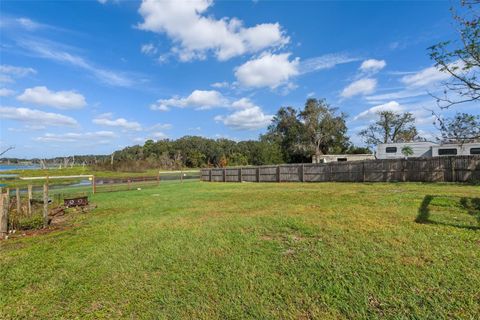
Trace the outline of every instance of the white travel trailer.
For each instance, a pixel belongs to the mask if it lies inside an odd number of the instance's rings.
[[[407,157],[434,157],[443,156],[480,155],[480,143],[450,144],[438,144],[430,142],[410,142],[408,143],[396,143],[378,144],[376,152],[376,159],[390,159],[403,158],[406,156],[402,153],[402,149],[407,146],[411,148],[413,154]]]
[[[437,145],[432,147],[432,156],[436,157],[437,156],[443,156],[466,155],[480,155],[480,143],[466,143],[464,144],[451,144]]]
[[[402,152],[402,148],[409,146],[414,153],[408,157],[432,157],[432,147],[438,145],[431,142],[409,142],[407,143],[396,143],[378,144],[376,152],[376,159],[389,159],[404,158],[405,156]]]

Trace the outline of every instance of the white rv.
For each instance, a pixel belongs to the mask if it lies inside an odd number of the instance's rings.
[[[427,157],[471,155],[480,155],[480,143],[450,144],[438,144],[430,142],[409,142],[407,143],[396,143],[378,144],[376,152],[376,159],[390,159],[403,158],[406,156],[402,153],[402,149],[407,146],[411,148],[413,154],[407,157]]]
[[[410,147],[413,153],[412,155],[409,155],[409,157],[432,157],[432,147],[438,145],[431,142],[410,142],[406,143],[396,143],[378,144],[376,152],[376,159],[390,159],[403,158],[406,156],[402,153],[402,149],[406,147]]]
[[[480,143],[466,143],[464,144],[448,144],[433,146],[432,149],[432,156],[436,157],[437,156],[443,156],[466,155],[480,155]]]

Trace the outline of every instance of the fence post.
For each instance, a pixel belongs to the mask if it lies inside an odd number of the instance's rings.
[[[301,166],[299,166],[299,178],[300,182],[305,182],[304,175],[304,164],[301,164]]]
[[[277,182],[281,182],[280,171],[280,165],[278,165],[276,170],[277,172]]]
[[[160,178],[161,180],[160,176],[160,172],[159,170],[157,177],[157,187],[160,183]]]
[[[365,164],[365,160],[363,161],[362,162],[362,182],[365,182],[366,180]]]
[[[44,184],[43,189],[43,226],[44,228],[47,227],[48,223],[48,182]]]
[[[209,172],[209,182],[212,182],[212,170],[210,167]]]
[[[256,182],[260,182],[260,169],[258,166],[256,169]]]
[[[238,171],[238,176],[239,182],[242,182],[243,179],[242,174],[242,168],[239,168]]]
[[[27,190],[28,198],[28,202],[27,206],[28,214],[30,217],[32,214],[32,208],[31,204],[32,196],[32,185],[28,185],[28,192]]]
[[[21,211],[21,207],[20,190],[18,186],[16,189],[16,205],[17,213],[18,215]]]
[[[223,168],[223,182],[226,182],[226,168]]]
[[[1,238],[5,238],[7,236],[8,232],[8,210],[9,204],[7,201],[7,195],[2,193],[0,193],[0,236]]]
[[[129,179],[127,180],[128,186],[128,190],[131,190],[131,180]]]
[[[455,171],[455,157],[453,156],[450,157],[451,167],[451,173],[452,177],[451,180],[452,182],[456,182]]]

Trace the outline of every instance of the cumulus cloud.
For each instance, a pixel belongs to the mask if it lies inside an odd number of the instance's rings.
[[[362,94],[370,94],[374,92],[377,85],[377,79],[365,78],[352,82],[351,84],[344,88],[341,94],[342,97],[347,98],[357,95]]]
[[[194,90],[189,96],[185,97],[180,97],[176,96],[172,98],[168,99],[159,99],[156,103],[151,105],[150,107],[152,110],[163,111],[168,111],[172,107],[177,107],[182,108],[189,107],[193,107],[197,109],[206,109],[225,106],[228,102],[221,93],[215,90]]]
[[[11,96],[15,94],[15,91],[7,88],[0,88],[0,97],[4,97]]]
[[[222,82],[216,82],[211,84],[212,87],[219,89],[223,88],[227,88],[231,85],[228,82],[224,81]]]
[[[132,121],[127,121],[126,119],[122,118],[113,119],[111,114],[103,114],[95,118],[91,121],[96,124],[106,126],[113,127],[117,127],[125,130],[134,131],[138,131],[142,130],[142,126],[138,122]]]
[[[369,59],[363,61],[359,69],[364,72],[377,72],[384,68],[386,65],[386,61],[384,60]]]
[[[250,60],[235,69],[235,76],[240,85],[247,87],[259,88],[262,87],[269,87],[273,89],[283,84],[287,83],[289,79],[299,74],[299,57],[292,60],[289,59],[290,53],[276,54],[266,53],[255,59]]]
[[[378,112],[387,111],[400,112],[404,111],[404,109],[398,102],[394,101],[390,101],[390,102],[372,107],[360,113],[356,116],[355,115],[354,120],[369,119],[374,119],[378,116],[377,115]]]
[[[208,52],[212,52],[220,60],[226,60],[247,53],[253,53],[268,48],[281,46],[289,42],[289,38],[286,36],[278,23],[268,23],[258,24],[252,27],[245,27],[242,21],[236,18],[228,18],[216,19],[212,16],[207,14],[208,9],[213,5],[213,0],[177,1],[167,1],[143,0],[139,12],[144,20],[138,25],[138,29],[160,33],[164,33],[174,42],[175,46],[172,50],[183,61],[188,61],[194,59],[205,59]]]
[[[70,117],[63,115],[55,113],[50,113],[38,110],[26,108],[4,107],[0,107],[0,118],[14,120],[28,123],[37,125],[52,126],[77,126],[77,121]]]
[[[84,141],[89,142],[95,141],[95,143],[108,143],[111,139],[116,137],[114,133],[110,131],[97,131],[95,132],[71,133],[56,134],[48,133],[34,139],[35,141],[44,142],[58,142],[63,143],[80,142]]]
[[[226,116],[217,116],[213,119],[218,122],[222,122],[226,126],[236,130],[257,130],[266,127],[271,121],[274,115],[266,115],[259,106],[256,105],[251,101],[247,98],[243,98],[232,103],[232,107],[238,109],[231,114]]]
[[[18,100],[23,102],[35,104],[37,105],[48,106],[60,109],[75,109],[84,107],[86,103],[84,96],[74,91],[50,91],[47,87],[43,86],[36,86],[38,87],[28,88],[22,94],[17,97]]]
[[[450,78],[449,74],[441,71],[435,67],[430,67],[419,71],[419,72],[409,75],[407,75],[401,78],[401,82],[409,86],[418,87],[427,86],[434,83],[446,80]]]

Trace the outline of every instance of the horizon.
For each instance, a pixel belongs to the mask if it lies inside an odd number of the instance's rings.
[[[106,155],[129,146],[142,145],[147,140],[176,139],[189,135],[213,139],[224,138],[236,141],[255,140],[265,131],[272,117],[281,106],[303,107],[307,98],[325,98],[331,105],[348,114],[348,134],[355,145],[365,146],[356,134],[374,120],[376,110],[387,110],[413,113],[420,135],[432,141],[437,134],[430,109],[438,110],[435,99],[430,95],[443,90],[442,83],[449,77],[435,69],[426,49],[439,42],[456,38],[449,1],[429,2],[281,2],[259,1],[232,2],[212,1],[182,2],[131,2],[102,0],[83,2],[2,2],[0,30],[2,36],[0,72],[0,150],[12,144],[17,147],[4,155],[10,158],[51,158],[78,155]],[[456,112],[480,114],[478,105],[472,102],[455,106],[441,113],[448,116]]]

